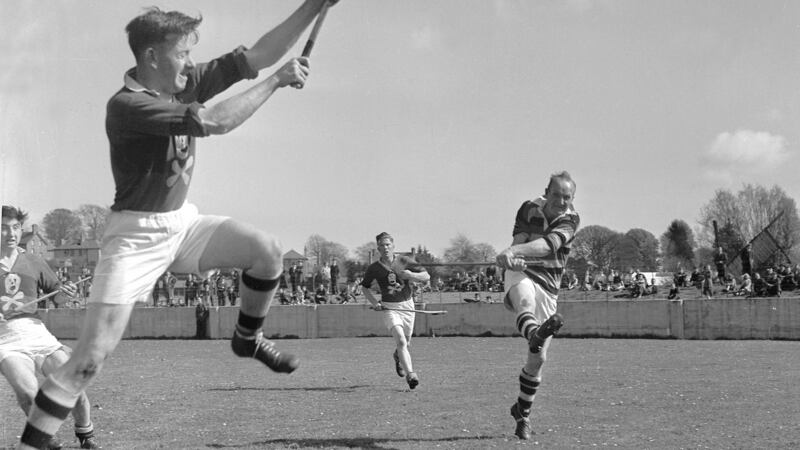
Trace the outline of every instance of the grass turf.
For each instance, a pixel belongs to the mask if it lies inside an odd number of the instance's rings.
[[[295,448],[372,449],[465,448],[469,449],[534,447],[543,448],[797,448],[800,444],[797,406],[800,402],[800,343],[779,341],[719,341],[556,339],[552,344],[542,386],[533,409],[534,439],[520,442],[513,435],[514,422],[508,411],[518,392],[517,377],[525,355],[526,342],[519,338],[414,338],[412,348],[415,366],[422,384],[412,392],[394,372],[391,338],[358,338],[277,341],[281,349],[299,354],[302,366],[292,375],[276,375],[254,361],[233,357],[227,341],[162,340],[123,340],[89,392],[98,439],[105,449]],[[0,384],[0,447],[14,447],[25,420],[4,380]],[[77,448],[69,418],[57,436]]]

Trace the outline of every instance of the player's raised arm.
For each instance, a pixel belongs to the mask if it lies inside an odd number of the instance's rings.
[[[249,50],[245,51],[245,55],[250,66],[257,71],[275,64],[295,45],[299,37],[317,15],[327,0],[306,0],[297,10],[281,23],[263,35]]]

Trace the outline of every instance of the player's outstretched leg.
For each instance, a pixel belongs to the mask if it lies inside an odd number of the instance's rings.
[[[532,432],[530,420],[529,416],[522,413],[519,408],[519,405],[516,401],[511,407],[510,411],[512,416],[516,422],[515,435],[520,439],[525,440],[530,439]]]
[[[563,317],[557,313],[550,317],[530,335],[529,344],[530,353],[539,353],[547,338],[548,338],[556,334],[563,325]]]

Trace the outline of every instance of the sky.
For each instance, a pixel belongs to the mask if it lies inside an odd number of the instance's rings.
[[[233,216],[279,237],[285,250],[299,250],[313,233],[354,250],[383,230],[394,234],[398,251],[421,245],[440,257],[457,234],[502,250],[510,244],[514,215],[523,201],[542,195],[550,174],[567,169],[578,184],[574,203],[583,225],[601,225],[620,232],[640,227],[660,237],[674,218],[696,225],[702,207],[718,189],[740,190],[745,183],[781,186],[792,199],[800,197],[800,177],[796,176],[800,138],[800,60],[796,46],[800,39],[800,2],[744,0],[546,0],[341,0],[328,14],[311,57],[311,72],[305,89],[280,89],[250,120],[229,134],[201,139],[189,198],[203,213]],[[147,5],[204,15],[199,42],[193,51],[195,61],[204,62],[242,45],[250,46],[302,3],[288,0],[178,0],[137,2],[128,0],[3,1],[0,22],[0,186],[2,202],[28,210],[34,223],[55,208],[77,209],[82,204],[112,205],[114,193],[104,123],[106,101],[122,86],[123,73],[134,64],[123,27]],[[247,80],[208,102],[208,106],[254,84]],[[308,29],[281,63],[302,50]],[[262,71],[259,81],[276,71],[280,64]]]

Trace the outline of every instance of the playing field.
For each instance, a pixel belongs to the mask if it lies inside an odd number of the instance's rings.
[[[800,342],[771,341],[716,341],[557,339],[553,342],[544,381],[534,407],[534,438],[524,443],[513,437],[514,422],[507,411],[516,396],[525,343],[521,338],[414,338],[413,355],[422,384],[412,392],[394,373],[390,338],[351,338],[347,339],[281,340],[278,345],[301,356],[302,366],[292,375],[275,375],[253,361],[233,358],[226,341],[156,340],[124,340],[89,393],[99,438],[105,449],[297,448],[374,449],[463,448],[467,449],[537,447],[546,449],[604,447],[639,449],[716,448],[797,448],[800,444]],[[24,418],[4,380],[0,382],[0,447],[14,447]],[[57,436],[76,449],[70,418]]]

